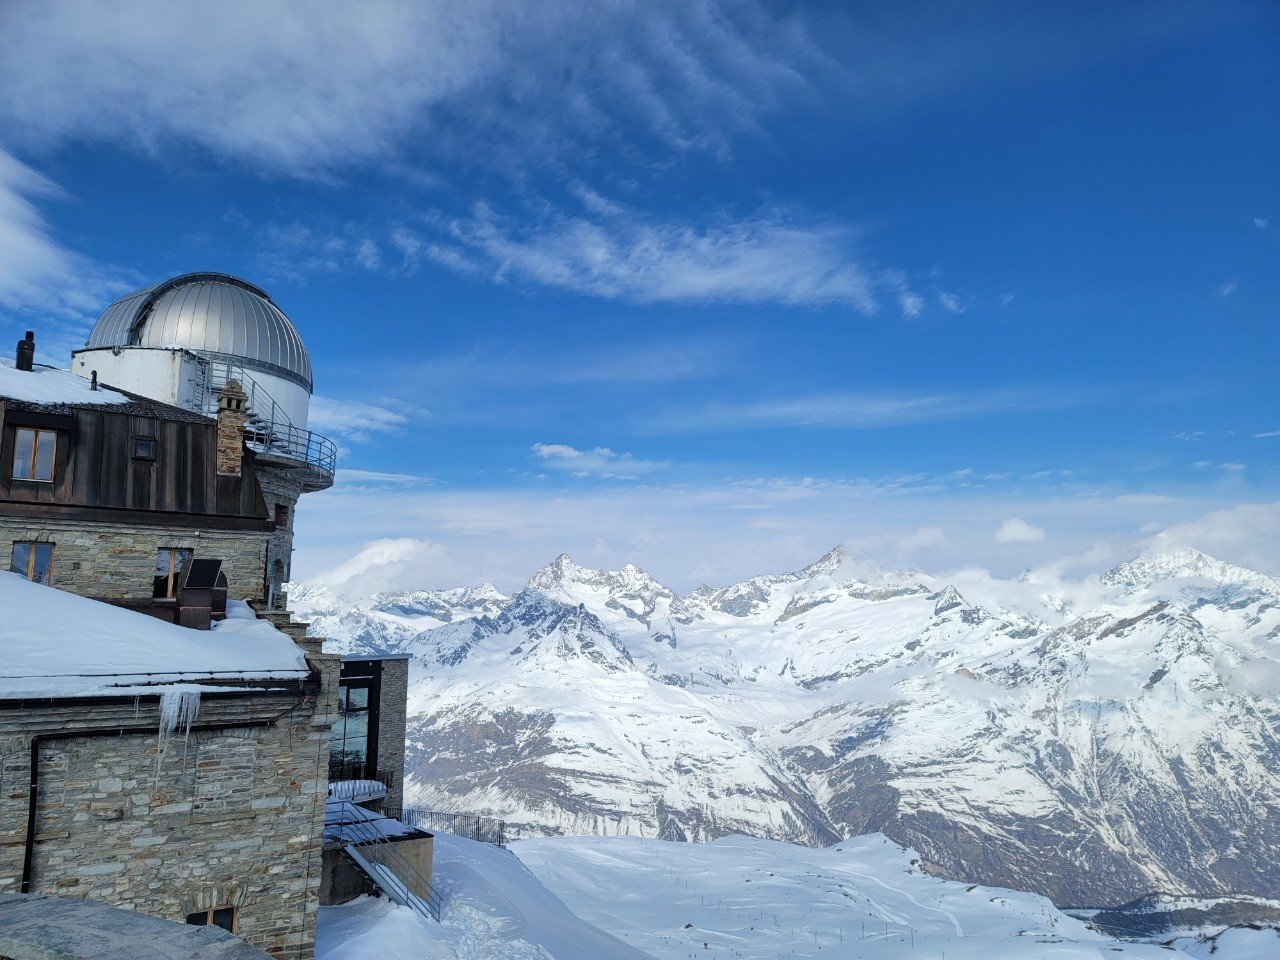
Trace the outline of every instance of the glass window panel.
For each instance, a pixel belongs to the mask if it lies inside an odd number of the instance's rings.
[[[32,544],[24,542],[14,542],[10,572],[16,573],[27,578],[30,569]]]
[[[229,907],[225,908],[217,908],[212,911],[212,924],[222,928],[230,932],[234,932],[234,926],[235,912],[234,908]]]
[[[37,431],[36,442],[35,473],[34,479],[48,481],[52,481],[54,474],[54,463],[57,434],[53,431],[43,431]]]
[[[156,459],[156,442],[153,438],[135,437],[133,441],[133,457],[139,459]]]
[[[348,687],[349,704],[349,708],[354,709],[367,709],[369,705],[369,696],[370,690],[366,687]]]
[[[31,568],[32,573],[31,579],[35,582],[47,585],[50,581],[50,577],[53,555],[53,545],[48,543],[38,543],[33,545],[34,557],[34,562]]]
[[[366,741],[368,733],[368,713],[361,712],[346,714],[345,736],[349,743],[354,740]]]
[[[20,428],[16,432],[13,471],[12,475],[14,479],[32,479],[32,467],[35,438],[35,430]]]

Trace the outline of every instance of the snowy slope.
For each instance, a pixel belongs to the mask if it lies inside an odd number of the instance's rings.
[[[952,582],[911,570],[881,570],[836,550],[804,569],[679,596],[633,566],[616,572],[589,570],[562,556],[537,573],[515,599],[453,605],[447,615],[389,626],[390,605],[327,609],[341,649],[387,649],[413,655],[409,794],[424,806],[492,813],[526,833],[617,834],[702,841],[734,832],[822,846],[876,830],[919,851],[928,869],[944,876],[1033,890],[1068,906],[1117,905],[1149,892],[1274,895],[1280,884],[1280,591],[1272,579],[1191,551],[1145,556],[1078,585],[1041,586],[1031,574],[1006,583],[964,575]]]
[[[912,853],[875,834],[819,850],[746,837],[727,837],[705,845],[677,844],[631,838],[574,838],[521,841],[514,848],[540,881],[555,891],[583,919],[633,943],[658,960],[683,960],[691,955],[708,960],[763,960],[838,957],[892,960],[914,956],[955,960],[1100,960],[1111,957],[1174,960],[1180,955],[1154,945],[1120,942],[1095,932],[1035,895],[932,878],[920,872]]]
[[[445,834],[436,834],[432,880],[447,904],[439,924],[385,900],[363,897],[345,905],[320,908],[318,928],[317,960],[559,960],[649,960],[646,954],[578,918],[509,851]]]

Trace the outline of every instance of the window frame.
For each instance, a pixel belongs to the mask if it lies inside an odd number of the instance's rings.
[[[133,460],[154,461],[157,459],[157,441],[155,437],[137,436],[131,437],[131,456]],[[150,453],[145,453],[139,452],[141,445],[150,445]]]
[[[351,740],[347,735],[347,719],[349,714],[362,715],[365,722],[363,767],[361,779],[377,778],[379,758],[381,707],[381,670],[378,661],[343,663],[343,670],[348,676],[340,676],[337,716],[330,730],[330,776],[337,770],[345,779],[348,772],[345,744]],[[353,689],[367,691],[367,700],[364,706],[353,711],[349,709],[350,693]]]
[[[186,917],[186,924],[196,926],[216,926],[235,935],[238,924],[238,906],[224,905],[190,913]],[[225,911],[230,911],[231,917],[231,926],[227,927],[214,921],[214,915]],[[196,919],[203,917],[203,922]]]
[[[56,544],[50,541],[26,540],[16,540],[12,542],[10,572],[18,573],[31,582],[46,585],[51,585],[54,566]],[[40,547],[47,547],[49,551],[47,565],[44,579],[38,580],[34,578],[38,553]],[[16,569],[17,562],[16,555],[17,551],[20,546],[28,547],[28,553],[25,571]]]
[[[13,457],[11,468],[11,479],[24,482],[45,483],[52,483],[56,480],[58,445],[58,430],[49,428],[19,425],[15,427]],[[25,434],[32,434],[29,460],[25,465],[30,475],[26,476],[19,476],[19,457],[20,439]],[[52,445],[52,452],[48,462],[49,475],[45,477],[38,476],[42,438],[48,438]]]
[[[153,599],[167,601],[176,600],[176,577],[181,568],[181,564],[177,562],[178,555],[183,553],[187,555],[183,560],[194,558],[195,552],[194,548],[186,547],[163,547],[157,547],[156,565],[158,569],[161,555],[168,553],[168,570],[166,578],[166,593],[160,594],[155,592],[155,582],[161,579],[160,575],[153,576]]]

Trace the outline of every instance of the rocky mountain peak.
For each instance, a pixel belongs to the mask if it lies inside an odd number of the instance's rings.
[[[1118,565],[1102,575],[1101,579],[1104,584],[1134,590],[1141,590],[1166,581],[1192,579],[1201,579],[1225,586],[1249,586],[1280,595],[1280,583],[1268,576],[1238,565],[1226,562],[1195,549],[1184,548],[1164,551],[1157,550],[1142,554]]]

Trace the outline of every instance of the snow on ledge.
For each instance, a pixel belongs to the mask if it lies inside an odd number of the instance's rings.
[[[260,618],[242,601],[229,601],[227,618],[206,632],[180,627],[149,616],[30,582],[16,574],[0,572],[0,699],[146,694],[154,684],[215,682],[221,684],[253,680],[301,680],[310,674],[304,656],[293,640]]]
[[[0,396],[24,402],[48,404],[106,405],[132,402],[131,398],[122,393],[101,386],[96,391],[91,389],[89,380],[65,370],[37,365],[30,371],[17,370],[12,360],[0,359]]]

